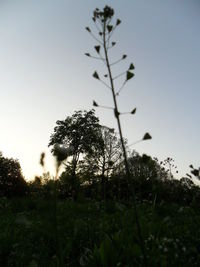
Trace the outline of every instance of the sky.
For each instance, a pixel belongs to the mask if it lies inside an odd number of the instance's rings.
[[[113,67],[113,73],[117,74],[126,69],[132,61],[135,66],[135,76],[125,87],[118,98],[120,111],[129,111],[137,106],[137,113],[133,116],[122,116],[122,122],[123,132],[130,144],[142,138],[145,132],[149,132],[153,136],[152,140],[141,142],[131,147],[140,153],[145,153],[162,160],[170,156],[174,159],[179,171],[179,178],[189,172],[189,164],[200,167],[200,144],[199,140],[200,126],[199,120],[200,110],[200,48],[200,2],[196,0],[170,0],[166,1],[150,0],[105,1],[95,0],[45,0],[0,0],[0,149],[4,156],[18,159],[21,165],[24,176],[29,180],[43,172],[39,164],[40,153],[45,151],[47,155],[46,169],[53,173],[55,169],[54,161],[49,151],[48,144],[57,120],[64,120],[67,116],[71,116],[76,110],[88,110],[92,108],[92,99],[101,105],[114,106],[110,91],[91,76],[95,69],[104,75],[101,62],[85,57],[84,52],[94,53],[95,42],[84,28],[88,25],[95,33],[95,28],[92,21],[93,10],[97,7],[102,9],[106,4],[115,9],[115,17],[119,18],[122,22],[113,36],[113,40],[118,43],[110,54],[111,60],[120,58],[122,54],[128,54],[127,60]],[[97,108],[96,112],[101,124],[118,129],[112,111]]]

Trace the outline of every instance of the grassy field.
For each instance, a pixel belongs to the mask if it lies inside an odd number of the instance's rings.
[[[32,267],[41,266],[103,266],[107,267],[118,266],[142,266],[142,256],[138,240],[133,209],[131,203],[127,204],[115,202],[103,202],[87,201],[83,200],[78,202],[66,201],[68,200],[57,202],[57,210],[55,213],[55,204],[52,199],[48,200],[29,198],[21,198],[9,200],[3,197],[0,201],[0,266]],[[161,203],[156,205],[148,202],[143,202],[138,205],[139,214],[148,261],[149,266],[200,266],[200,230],[199,226],[200,218],[200,212],[191,208],[172,204]]]

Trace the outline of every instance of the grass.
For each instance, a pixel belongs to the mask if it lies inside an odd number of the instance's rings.
[[[134,216],[134,210],[132,206],[116,202],[92,202],[88,201],[74,202],[66,200],[64,201],[59,201],[57,214],[59,239],[63,266],[142,266],[142,255],[137,234]],[[8,200],[3,197],[0,201],[0,266],[32,267],[41,266],[61,266],[57,257],[55,244],[56,244],[52,214],[52,207],[53,203],[49,200],[25,198]],[[154,209],[152,203],[146,202],[138,204],[138,209],[147,252],[148,260],[150,266],[199,266],[200,262],[200,231],[199,227],[200,215],[199,211],[188,207],[184,207],[174,204],[169,204],[163,203],[156,205]]]

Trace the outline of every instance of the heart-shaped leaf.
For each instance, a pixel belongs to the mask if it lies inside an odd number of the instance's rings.
[[[147,140],[152,139],[151,135],[147,132],[148,133],[144,133],[146,134],[144,135],[142,140]]]
[[[98,54],[99,54],[100,50],[100,46],[99,45],[94,47]]]
[[[131,114],[135,114],[136,112],[136,108],[134,108],[131,112]]]
[[[89,32],[91,32],[90,28],[88,27],[84,28]]]
[[[113,27],[112,25],[107,25],[108,32],[110,33],[112,31]]]
[[[122,22],[120,21],[122,20],[118,19],[117,18],[116,25],[118,25]]]
[[[93,106],[98,107],[98,105],[93,99]]]
[[[95,71],[93,75],[94,78],[99,79],[98,73]]]
[[[136,69],[135,68],[132,62],[129,67],[129,71],[130,70]]]
[[[126,79],[127,81],[131,79],[134,75],[132,72],[128,71],[127,70]]]

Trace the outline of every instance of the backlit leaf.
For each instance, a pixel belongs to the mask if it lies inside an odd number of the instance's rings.
[[[98,105],[93,99],[93,106],[98,107]]]
[[[120,21],[122,20],[118,19],[117,18],[116,25],[118,25],[122,22]]]
[[[88,27],[84,28],[89,32],[91,32],[90,28]]]
[[[146,134],[144,135],[142,140],[147,140],[152,139],[151,135],[147,132],[148,133],[144,133]]]
[[[94,47],[98,54],[100,51],[100,46],[99,45]]]
[[[95,71],[93,75],[94,78],[99,79],[98,73]]]
[[[108,25],[107,28],[109,33],[112,31],[113,27],[112,25]]]
[[[126,80],[129,80],[135,75],[131,72],[127,71],[126,78]]]
[[[135,68],[132,62],[129,67],[129,71],[130,70],[136,69]]]
[[[131,112],[131,114],[135,114],[136,112],[136,108],[134,108]]]

